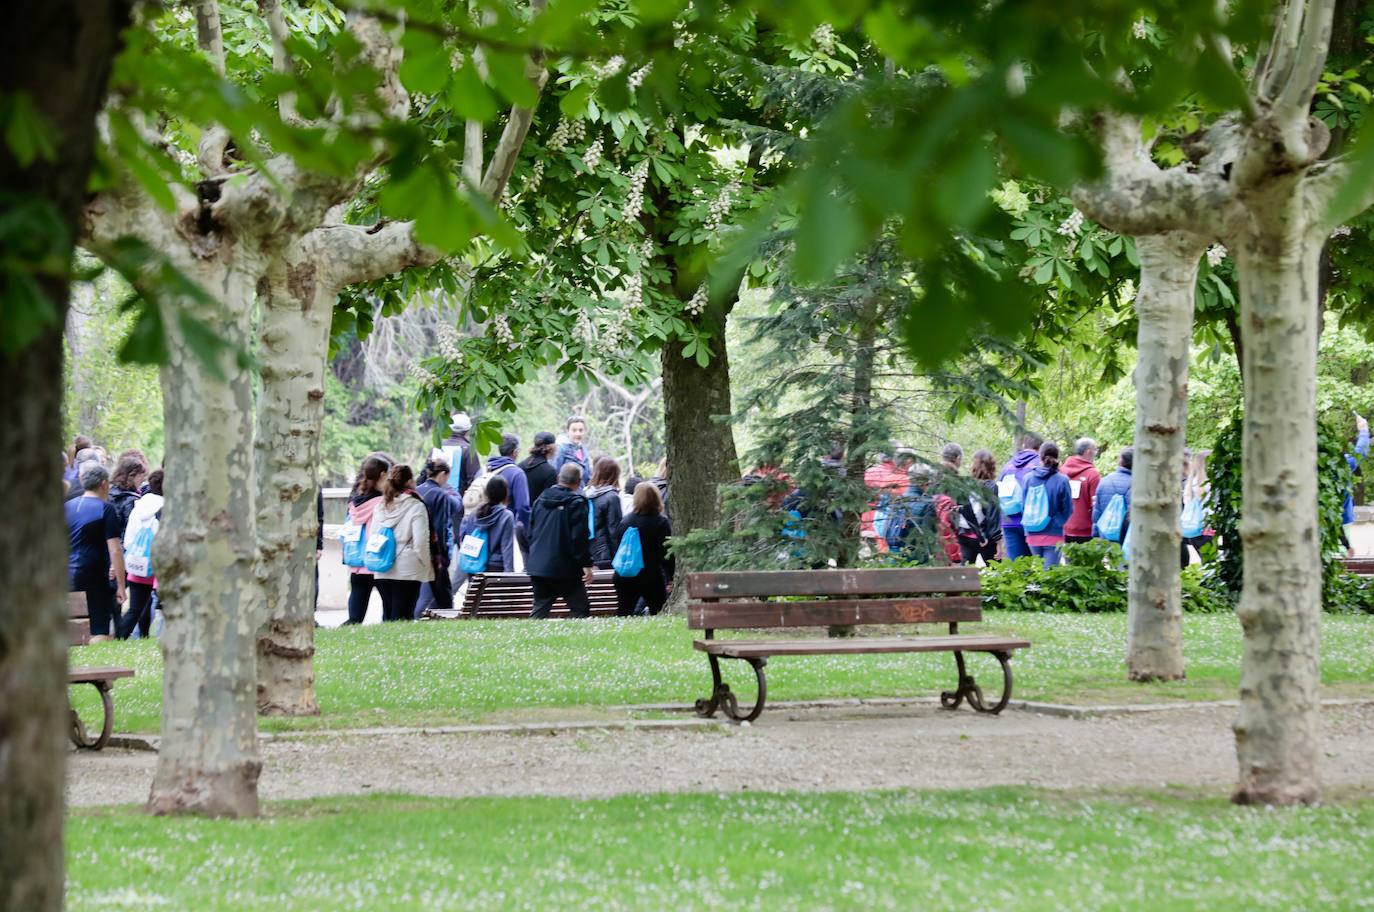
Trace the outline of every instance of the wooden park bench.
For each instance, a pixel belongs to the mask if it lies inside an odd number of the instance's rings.
[[[533,608],[533,589],[529,576],[523,573],[487,573],[470,576],[458,616],[465,618],[528,618]],[[596,570],[593,584],[586,587],[592,616],[615,615],[617,606],[612,570]],[[557,599],[550,613],[551,617],[571,617],[564,600]]]
[[[69,685],[88,684],[94,687],[101,696],[103,717],[100,733],[92,737],[74,706],[70,708],[70,722],[69,735],[74,745],[80,749],[101,750],[108,742],[113,732],[114,712],[112,693],[113,684],[116,679],[136,676],[132,668],[112,666],[97,667],[91,666],[69,667],[68,680]],[[85,645],[90,641],[89,621],[84,593],[68,593],[69,634],[72,646]]]
[[[958,634],[958,624],[982,621],[978,570],[964,567],[937,568],[694,573],[688,575],[688,629],[706,631],[693,645],[707,655],[714,681],[711,696],[696,703],[697,714],[710,718],[719,708],[735,721],[751,721],[761,714],[767,695],[764,667],[771,656],[848,655],[870,653],[953,652],[958,674],[957,689],[940,694],[941,705],[953,711],[965,700],[977,712],[996,714],[1006,707],[1012,693],[1011,652],[1030,647],[1030,642],[1016,637]],[[860,625],[911,625],[931,623],[948,624],[949,635],[723,640],[713,638],[716,631],[724,629],[774,629]],[[736,697],[720,676],[720,659],[738,659],[752,666],[759,690],[753,709],[741,714]],[[989,703],[965,665],[964,652],[990,653],[1002,668],[1003,686],[999,700]]]
[[[1374,558],[1368,557],[1351,557],[1347,558],[1340,558],[1345,570],[1360,576],[1374,576]]]

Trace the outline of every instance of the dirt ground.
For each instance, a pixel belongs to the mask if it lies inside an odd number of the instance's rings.
[[[1231,730],[1234,708],[1190,708],[1124,716],[1072,719],[1010,711],[997,718],[910,705],[770,711],[752,726],[645,730],[590,730],[536,734],[489,733],[333,735],[269,741],[263,745],[262,797],[271,800],[388,791],[434,796],[535,795],[590,797],[630,793],[687,791],[919,789],[1020,785],[1074,789],[1184,786],[1227,790],[1236,780],[1236,761]],[[1374,794],[1374,705],[1329,708],[1323,712],[1321,777],[1330,794]],[[108,749],[99,753],[75,752],[69,764],[69,801],[74,806],[137,803],[146,799],[157,759],[152,752]]]

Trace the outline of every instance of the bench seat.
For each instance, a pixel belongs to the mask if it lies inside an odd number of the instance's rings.
[[[830,655],[880,653],[911,653],[952,651],[975,652],[1012,651],[1031,647],[1029,641],[1022,639],[977,635],[957,636],[929,636],[886,638],[814,638],[791,640],[696,640],[693,645],[696,649],[716,656],[732,658],[768,657],[790,655]]]
[[[1014,636],[959,633],[959,624],[982,620],[981,585],[976,567],[928,567],[916,568],[688,573],[688,628],[705,632],[692,646],[710,662],[713,685],[710,697],[696,701],[697,714],[710,717],[720,710],[735,721],[751,721],[761,714],[768,693],[764,668],[770,658],[791,656],[953,652],[958,676],[957,689],[940,693],[941,706],[953,710],[966,701],[975,711],[997,714],[1008,704],[1012,690],[1011,657],[1015,651],[1031,647],[1030,641]],[[948,635],[897,636],[885,629],[878,636],[753,639],[715,639],[717,630],[773,630],[820,627],[901,626],[915,631],[918,624],[948,624]],[[736,696],[722,679],[720,663],[724,658],[748,663],[756,676],[758,691],[753,709],[741,712]],[[997,659],[1004,679],[1001,694],[995,701],[984,701],[982,690],[966,669],[963,653],[988,653]]]

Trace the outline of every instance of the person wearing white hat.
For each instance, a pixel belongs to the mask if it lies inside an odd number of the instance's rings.
[[[481,472],[481,461],[470,441],[469,436],[473,426],[472,420],[466,413],[456,412],[451,415],[451,434],[443,443],[441,448],[452,470],[448,485],[457,491],[460,499],[472,482]]]

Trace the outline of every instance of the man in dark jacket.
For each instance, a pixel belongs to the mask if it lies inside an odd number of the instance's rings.
[[[557,484],[546,490],[534,504],[530,522],[530,553],[525,566],[533,588],[533,607],[530,618],[547,618],[555,598],[562,597],[574,617],[590,617],[590,607],[586,587],[594,578],[590,546],[587,500],[579,492],[582,482],[582,469],[573,462],[559,469]]]
[[[451,416],[451,434],[441,445],[451,470],[449,486],[457,490],[460,497],[465,493],[471,482],[481,474],[481,459],[468,439],[473,426],[470,417],[464,413],[458,412]]]
[[[552,433],[545,431],[536,433],[528,458],[518,464],[527,477],[528,494],[531,504],[538,500],[543,492],[557,483],[557,471],[550,462],[555,450],[555,437]]]

